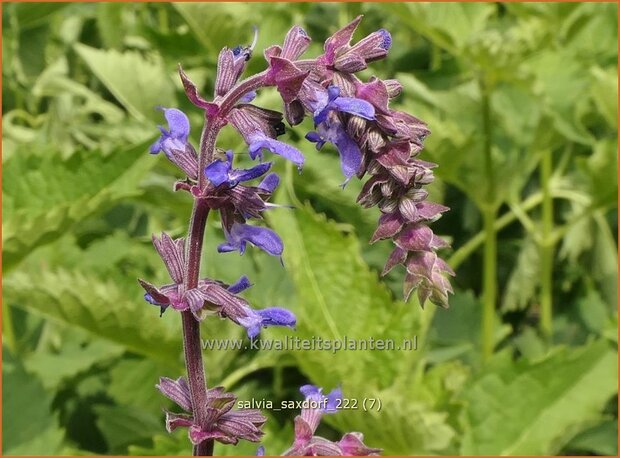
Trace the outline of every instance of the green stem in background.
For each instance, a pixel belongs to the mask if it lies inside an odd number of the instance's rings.
[[[453,269],[457,269],[472,254],[485,242],[485,232],[482,230],[470,239],[451,255],[447,262]],[[517,215],[512,211],[510,211],[497,218],[494,226],[496,233],[503,229],[518,219]],[[522,202],[520,207],[522,211],[528,211],[538,206],[542,201],[542,194],[538,193],[532,195]]]
[[[484,141],[484,154],[486,181],[486,201],[482,209],[485,238],[484,248],[482,289],[483,293],[482,328],[482,352],[483,360],[487,360],[492,356],[494,345],[494,328],[497,287],[497,244],[495,227],[497,216],[496,193],[496,179],[492,156],[492,143],[493,129],[490,102],[491,87],[488,81],[482,76],[479,81],[482,105],[482,118]]]
[[[494,334],[496,295],[497,255],[497,245],[495,224],[496,222],[496,212],[494,208],[490,208],[483,211],[484,230],[485,238],[484,247],[483,270],[483,302],[482,325],[482,351],[483,359],[487,360],[492,356],[494,345]]]
[[[547,150],[542,153],[540,168],[540,179],[543,197],[542,204],[542,235],[539,241],[540,269],[540,306],[541,310],[540,325],[541,334],[549,343],[552,336],[552,310],[553,306],[552,297],[553,275],[554,241],[552,234],[554,229],[553,212],[553,198],[551,194],[550,185],[552,173],[552,150]]]

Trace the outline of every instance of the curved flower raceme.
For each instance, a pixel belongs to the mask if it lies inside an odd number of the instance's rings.
[[[392,36],[382,28],[352,45],[353,35],[360,21],[361,15],[326,40],[323,54],[309,64],[298,64],[302,70],[310,71],[301,85],[294,100],[285,100],[285,112],[290,125],[300,123],[304,113],[312,117],[316,127],[315,131],[307,134],[306,138],[320,149],[327,143],[333,144],[339,152],[345,185],[355,174],[360,178],[370,175],[358,198],[358,202],[365,207],[379,206],[382,213],[377,230],[370,242],[391,238],[396,246],[386,265],[383,274],[387,274],[396,264],[402,264],[407,270],[403,291],[406,300],[417,287],[419,301],[422,307],[427,300],[442,306],[448,306],[448,294],[453,292],[447,277],[454,274],[447,264],[437,256],[436,251],[448,245],[433,235],[427,225],[440,217],[449,208],[426,201],[427,193],[422,188],[434,180],[433,169],[436,165],[418,158],[429,131],[425,123],[411,115],[391,109],[388,102],[400,94],[402,87],[396,80],[382,80],[372,77],[365,83],[355,75],[370,63],[386,56],[392,44]],[[292,40],[303,38],[298,28],[292,28],[286,38]],[[305,51],[306,46],[299,46],[299,52]]]
[[[266,151],[293,163],[301,171],[306,161],[301,151],[282,140],[286,130],[284,119],[292,126],[300,124],[306,115],[312,118],[315,128],[304,137],[320,150],[329,143],[338,151],[345,185],[354,177],[367,178],[357,199],[363,207],[377,206],[382,213],[371,243],[390,238],[395,246],[385,265],[383,276],[400,264],[406,269],[403,292],[407,300],[415,289],[422,307],[427,300],[445,307],[452,291],[448,276],[455,274],[436,253],[448,245],[428,227],[449,208],[427,201],[428,193],[422,188],[434,181],[434,164],[419,158],[429,131],[425,123],[412,115],[392,109],[389,102],[403,91],[399,82],[372,77],[364,81],[357,75],[371,63],[387,56],[392,44],[391,34],[382,28],[354,43],[353,36],[361,20],[360,15],[325,41],[322,54],[314,59],[301,59],[312,41],[301,27],[293,26],[281,45],[270,46],[264,52],[267,70],[244,80],[240,79],[257,43],[256,30],[252,45],[222,49],[218,57],[213,99],[207,100],[181,67],[178,72],[189,102],[205,112],[199,155],[189,141],[190,125],[187,115],[175,108],[160,108],[168,124],[150,149],[153,154],[163,152],[186,176],[175,183],[174,190],[186,190],[195,201],[188,241],[163,234],[152,239],[173,282],[159,287],[140,279],[146,301],[159,307],[162,315],[169,307],[183,313],[183,330],[193,338],[184,340],[188,380],[161,378],[158,388],[186,412],[182,414],[166,413],[168,431],[185,426],[197,453],[208,454],[213,441],[234,445],[241,439],[259,442],[265,417],[256,410],[232,410],[236,398],[219,387],[206,390],[202,365],[198,322],[213,314],[242,326],[251,340],[257,337],[263,327],[280,326],[295,329],[297,317],[285,308],[254,309],[239,294],[252,285],[245,275],[233,284],[199,277],[202,242],[209,212],[218,212],[225,241],[217,247],[218,253],[245,252],[250,244],[281,260],[285,245],[274,231],[249,220],[261,220],[265,211],[278,206],[269,201],[281,179],[271,171],[273,162],[263,162]],[[362,433],[347,433],[337,443],[315,435],[322,416],[336,413],[343,396],[339,388],[325,395],[317,386],[305,385],[299,390],[306,397],[301,413],[295,419],[295,440],[285,455],[375,456],[381,450],[364,445]],[[253,164],[242,168],[235,165],[235,153],[216,148],[218,132],[228,124],[242,136]],[[282,99],[284,113],[257,106],[257,92],[268,86],[276,88]],[[266,454],[260,446],[256,455]]]

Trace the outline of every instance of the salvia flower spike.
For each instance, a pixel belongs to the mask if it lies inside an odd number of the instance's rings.
[[[389,54],[393,36],[382,28],[355,42],[353,37],[362,17],[358,17],[324,41],[322,54],[315,58],[303,58],[312,40],[300,25],[291,28],[280,45],[273,44],[263,51],[267,70],[244,78],[245,67],[255,53],[257,29],[251,44],[223,48],[218,56],[213,98],[207,98],[180,66],[179,75],[188,100],[203,113],[205,122],[197,149],[190,142],[190,118],[176,107],[160,107],[167,125],[159,127],[159,136],[149,151],[154,154],[161,152],[183,172],[173,189],[186,191],[195,204],[187,237],[174,238],[164,232],[152,240],[172,281],[160,287],[140,278],[146,302],[157,306],[162,314],[171,307],[182,315],[187,378],[161,378],[157,388],[181,409],[181,413],[166,412],[166,429],[186,428],[196,455],[212,455],[214,441],[235,445],[239,440],[260,441],[266,417],[257,410],[233,410],[236,398],[221,387],[206,389],[198,322],[215,315],[243,327],[250,339],[257,338],[263,328],[277,326],[294,330],[298,322],[293,312],[278,306],[256,310],[240,294],[253,285],[245,275],[230,283],[200,276],[200,264],[206,220],[210,212],[218,212],[224,239],[216,251],[244,253],[250,244],[281,260],[286,248],[277,233],[262,223],[264,211],[280,207],[269,201],[281,180],[272,170],[273,162],[262,162],[266,152],[292,162],[301,171],[306,160],[301,150],[287,143],[285,119],[291,127],[300,124],[306,115],[311,118],[315,128],[304,136],[319,149],[331,143],[338,152],[345,185],[354,177],[367,178],[357,201],[364,207],[378,206],[381,215],[371,243],[390,238],[395,246],[384,267],[383,276],[399,264],[405,268],[404,297],[416,290],[422,306],[427,300],[446,307],[452,290],[447,276],[455,274],[436,252],[448,245],[428,227],[448,208],[427,201],[428,193],[422,188],[432,182],[434,165],[419,158],[429,131],[425,123],[414,116],[392,109],[389,104],[404,88],[396,80],[362,79],[356,74]],[[300,388],[305,400],[301,413],[295,419],[295,438],[286,455],[377,455],[381,450],[365,446],[361,432],[346,433],[337,443],[315,435],[322,416],[337,414],[343,395],[339,387],[327,393],[312,384]],[[218,132],[226,125],[232,126],[244,140],[252,165],[239,167],[234,159],[245,152],[217,149]],[[256,105],[257,93],[268,86],[276,89],[282,99],[283,113]],[[262,446],[255,452],[259,456],[266,454]]]

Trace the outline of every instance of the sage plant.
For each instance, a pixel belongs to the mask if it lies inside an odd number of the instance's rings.
[[[301,59],[312,40],[299,25],[289,29],[282,46],[272,45],[263,52],[268,68],[257,74],[240,79],[256,45],[223,48],[219,54],[213,99],[207,99],[180,67],[179,72],[187,97],[205,116],[198,150],[189,142],[190,124],[187,115],[175,108],[161,108],[168,127],[159,127],[162,136],[150,147],[153,154],[163,152],[185,176],[174,184],[175,191],[186,191],[194,203],[187,237],[175,239],[164,233],[153,237],[154,245],[168,271],[172,283],[160,287],[140,279],[146,301],[159,307],[161,315],[170,308],[181,313],[187,378],[161,378],[157,388],[180,407],[184,413],[165,413],[168,432],[184,426],[194,447],[194,455],[212,455],[214,441],[232,445],[243,439],[259,443],[266,418],[259,410],[234,410],[236,397],[221,387],[207,389],[201,351],[200,322],[211,316],[226,318],[245,329],[250,340],[256,338],[263,327],[278,326],[294,328],[297,320],[291,311],[278,307],[255,309],[239,294],[252,285],[245,275],[231,283],[199,276],[205,226],[210,212],[218,212],[226,241],[217,248],[220,253],[236,251],[243,255],[249,244],[277,257],[283,256],[283,242],[274,231],[259,224],[265,211],[278,206],[269,201],[280,180],[277,174],[269,172],[273,162],[262,162],[267,151],[292,162],[302,171],[305,156],[298,149],[277,139],[287,130],[283,118],[291,127],[300,124],[305,116],[312,116],[315,128],[304,137],[319,149],[330,142],[339,152],[344,186],[351,178],[369,176],[357,201],[365,207],[378,206],[382,214],[371,242],[391,238],[395,247],[386,264],[383,275],[400,263],[406,268],[404,291],[406,299],[416,287],[421,305],[427,300],[446,307],[450,284],[445,275],[453,272],[435,252],[446,245],[426,224],[437,219],[448,208],[426,201],[427,193],[421,187],[433,181],[433,164],[417,158],[429,131],[424,123],[414,116],[390,109],[389,102],[403,89],[397,81],[372,78],[365,82],[354,75],[374,61],[386,57],[393,42],[390,34],[382,28],[351,45],[361,15],[325,41],[323,54],[315,58]],[[361,433],[346,433],[338,443],[314,435],[322,415],[336,413],[342,395],[339,388],[323,396],[321,389],[308,384],[300,389],[307,402],[295,422],[295,438],[286,455],[374,455],[381,450],[365,446]],[[250,158],[259,161],[250,168],[236,168],[233,151],[224,152],[215,146],[220,130],[229,123],[244,138]],[[283,101],[283,113],[252,104],[258,90],[275,86]]]

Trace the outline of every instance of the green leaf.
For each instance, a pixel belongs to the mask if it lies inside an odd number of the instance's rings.
[[[577,451],[577,453],[572,452],[569,454],[584,454],[591,455],[618,456],[618,442],[617,438],[618,430],[618,420],[607,420],[591,428],[578,434],[566,447],[570,451]]]
[[[465,455],[552,455],[558,452],[583,425],[599,417],[603,406],[617,391],[617,354],[604,342],[600,341],[589,344],[581,349],[560,349],[542,361],[532,362],[522,360],[514,364],[506,358],[501,361],[497,360],[472,381],[463,394],[463,399],[469,404],[464,413],[467,427],[460,452]]]
[[[345,338],[367,343],[370,338],[388,340],[399,347],[404,339],[417,337],[422,346],[430,311],[423,311],[415,301],[410,304],[394,302],[389,291],[363,261],[360,254],[360,245],[354,234],[345,234],[337,224],[316,213],[307,205],[289,212],[281,211],[270,214],[270,221],[285,243],[284,261],[294,283],[297,300],[295,304],[285,304],[294,310],[298,317],[297,337],[310,340],[320,338],[334,343]],[[365,412],[361,409],[348,411],[326,420],[342,431],[363,431],[369,444],[385,448],[387,453],[408,452],[421,453],[446,449],[453,436],[453,431],[446,423],[447,413],[433,411],[434,395],[411,381],[420,356],[418,351],[395,350],[391,351],[364,350],[358,349],[336,351],[293,351],[299,366],[312,382],[329,389],[341,384],[346,397],[362,402],[366,398],[381,399],[383,406],[380,412]],[[403,395],[409,400],[405,405],[402,401]]]
[[[47,389],[58,388],[61,382],[86,371],[94,365],[111,359],[122,354],[123,348],[106,341],[97,339],[93,340],[86,338],[82,332],[76,332],[75,328],[67,329],[63,327],[55,332],[51,330],[52,326],[48,322],[45,334],[55,334],[54,339],[61,342],[54,348],[39,348],[25,359],[25,367],[32,373],[38,375]]]
[[[154,109],[158,106],[170,107],[175,105],[174,87],[171,81],[159,55],[155,54],[147,58],[136,52],[129,51],[122,53],[115,50],[101,50],[89,47],[82,44],[76,44],[75,49],[92,71],[127,110],[139,121],[161,120],[161,114]]]
[[[591,88],[592,96],[599,111],[612,129],[616,129],[618,124],[618,109],[617,100],[618,88],[617,84],[618,80],[618,75],[617,71],[611,70],[606,71],[601,68],[596,67],[591,69],[591,73],[594,79],[594,83]]]
[[[174,3],[174,7],[183,17],[198,40],[210,54],[215,57],[222,47],[227,46],[231,48],[237,45],[250,43],[252,36],[251,20],[252,12],[250,5],[243,3],[199,3],[186,2],[182,3]]]
[[[98,405],[94,409],[98,416],[97,425],[101,431],[107,443],[111,453],[125,452],[130,444],[147,443],[152,436],[163,428],[163,422],[159,415],[155,415],[139,410],[134,407],[122,406],[110,406]]]
[[[139,193],[140,180],[155,163],[146,153],[147,143],[124,150],[118,150],[106,156],[93,152],[77,154],[64,161],[52,153],[39,156],[32,154],[15,154],[3,164],[4,171],[3,190],[3,265],[5,272],[15,266],[37,247],[57,239],[77,223],[85,218],[110,207],[117,202]]]
[[[35,376],[26,372],[20,362],[14,360],[11,354],[3,347],[3,386],[2,393],[3,455],[46,455],[59,453],[65,433],[58,425],[57,416],[51,412],[52,396],[44,389],[40,380]]]
[[[178,368],[167,366],[153,360],[132,358],[120,360],[110,372],[111,380],[108,389],[108,393],[119,405],[136,407],[137,409],[156,414],[161,412],[161,408],[170,404],[155,386],[162,375],[173,378],[177,377]]]
[[[512,311],[525,309],[535,296],[536,290],[539,283],[540,262],[539,261],[539,247],[531,237],[527,237],[521,244],[521,248],[517,257],[516,264],[513,269],[508,280],[504,294],[502,308],[505,311]]]
[[[139,287],[136,282],[135,295],[129,295],[112,281],[82,273],[60,270],[53,272],[44,270],[40,272],[16,272],[4,280],[4,300],[43,315],[49,318],[87,331],[92,334],[123,346],[129,350],[163,362],[175,367],[179,366],[181,349],[180,334],[180,320],[178,314],[166,314],[163,318],[159,318],[155,310],[141,298]]]

